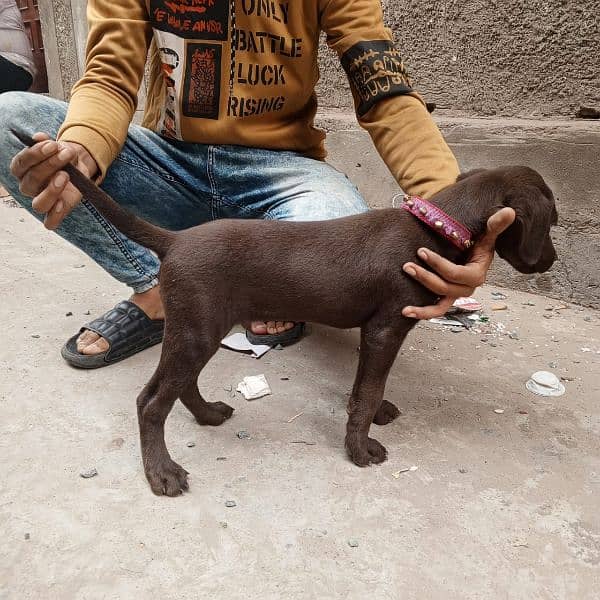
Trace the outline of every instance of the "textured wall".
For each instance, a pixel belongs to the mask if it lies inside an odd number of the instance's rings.
[[[401,49],[416,87],[440,108],[473,116],[494,114],[525,117],[553,115],[573,116],[580,104],[600,108],[600,0],[532,0],[528,1],[464,0],[383,0],[386,24],[393,30],[397,46]],[[321,105],[348,109],[352,106],[344,74],[335,55],[325,48],[321,60]]]

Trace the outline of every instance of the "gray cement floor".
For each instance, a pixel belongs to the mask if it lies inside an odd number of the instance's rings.
[[[477,292],[491,321],[478,332],[454,333],[426,322],[413,331],[393,369],[385,395],[404,412],[397,422],[371,431],[389,450],[389,461],[380,466],[360,470],[346,459],[343,447],[346,393],[352,384],[358,333],[313,326],[311,335],[290,350],[272,351],[259,361],[221,349],[201,376],[201,388],[209,399],[229,401],[236,409],[234,417],[218,429],[199,428],[179,404],[167,423],[167,441],[173,456],[191,472],[191,492],[174,500],[151,495],[140,466],[134,398],[157,364],[159,347],[107,369],[90,372],[71,370],[60,360],[59,345],[84,322],[122,298],[125,291],[85,257],[42,229],[21,209],[0,205],[0,281],[3,339],[0,349],[0,531],[0,598],[115,599],[144,598],[379,599],[597,599],[600,580],[600,392],[600,313],[506,289],[508,310],[493,312],[489,286]],[[553,399],[534,396],[523,387],[529,374],[547,368],[566,378],[566,395]],[[251,403],[226,391],[245,375],[265,373],[274,394]],[[94,479],[81,479],[79,472],[92,468],[99,472]],[[419,468],[395,478],[393,473],[412,464]],[[239,430],[248,430],[252,439],[238,440]]]

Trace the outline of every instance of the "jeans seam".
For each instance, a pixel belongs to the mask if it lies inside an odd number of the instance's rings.
[[[211,192],[213,200],[211,207],[211,211],[212,219],[214,220],[218,218],[217,211],[219,201],[219,197],[216,182],[214,175],[214,160],[215,148],[211,144],[208,148],[207,157],[207,176],[211,188]]]
[[[176,183],[185,187],[184,183],[177,178],[170,175],[169,173],[150,168],[149,168],[147,164],[141,163],[127,159],[123,158],[122,156],[118,156],[116,160],[124,163],[146,172],[159,176],[162,179],[174,183]]]
[[[139,262],[129,251],[123,242],[118,236],[116,228],[105,219],[92,205],[85,201],[81,202],[88,210],[96,220],[103,228],[124,256],[139,274],[150,279],[151,280],[157,278],[157,274],[149,274],[142,266]]]

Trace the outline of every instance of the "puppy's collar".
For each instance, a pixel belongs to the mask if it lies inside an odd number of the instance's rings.
[[[429,201],[417,196],[398,195],[393,197],[393,207],[397,198],[402,200],[401,208],[406,210],[430,228],[449,241],[454,245],[461,250],[469,249],[473,244],[472,235],[468,228],[467,228],[447,214],[437,206]]]

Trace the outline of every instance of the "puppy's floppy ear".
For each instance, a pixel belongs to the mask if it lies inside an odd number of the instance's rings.
[[[486,169],[482,168],[477,168],[464,172],[460,173],[457,178],[456,181],[457,182],[461,181],[473,175],[486,171]]]
[[[506,206],[512,207],[516,213],[516,220],[506,232],[516,245],[518,254],[522,261],[529,266],[533,266],[541,259],[548,236],[553,218],[553,202],[543,194],[540,189],[535,186],[527,186],[507,199]]]

